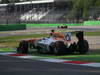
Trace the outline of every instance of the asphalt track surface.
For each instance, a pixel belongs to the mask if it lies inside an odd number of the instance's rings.
[[[26,35],[33,34],[37,34],[50,33],[50,30],[52,29],[59,30],[57,31],[62,30],[57,28],[58,27],[49,27],[41,28],[37,27],[39,28],[27,28],[27,30],[23,30],[11,31],[0,31],[0,37],[14,36],[17,35]],[[100,31],[100,26],[70,26],[66,29],[64,30],[77,31],[81,31],[79,30],[83,31],[81,30],[86,31]]]
[[[0,55],[0,75],[100,75],[100,68],[96,68],[84,66],[76,65],[69,64],[53,63],[41,61],[29,59],[15,58],[17,57],[4,56]]]

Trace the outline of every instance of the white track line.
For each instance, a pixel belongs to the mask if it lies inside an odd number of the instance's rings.
[[[60,63],[64,62],[65,60],[59,59],[56,59],[50,58],[48,59],[40,59],[38,60],[49,62]],[[68,60],[66,60],[66,61],[70,61]]]
[[[25,55],[25,56],[12,56],[17,58],[23,58],[23,59],[32,59],[32,58],[36,58],[36,60],[39,60],[39,61],[52,62],[52,63],[62,63],[65,64],[64,62],[66,61],[72,61],[72,60],[63,60],[63,59],[47,58],[47,57],[40,57],[40,56],[31,56],[31,55]],[[100,67],[100,63],[85,63],[85,64],[77,64],[77,65],[81,65],[81,66]],[[0,55],[10,56],[9,54],[15,54],[14,52],[6,52],[6,53],[0,53]],[[68,63],[68,64],[74,64],[74,63]],[[66,63],[67,64],[67,63]]]
[[[2,52],[4,53],[0,53],[0,55],[3,55],[14,54],[14,52]]]
[[[44,57],[36,56],[27,55],[25,56],[15,56],[15,57],[28,59],[36,58],[39,59],[37,58],[42,58]]]
[[[100,67],[100,63],[89,63],[87,64],[80,64],[84,66],[96,67]]]

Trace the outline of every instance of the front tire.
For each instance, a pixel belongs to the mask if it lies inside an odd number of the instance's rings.
[[[23,40],[24,41],[21,41],[18,48],[17,49],[17,53],[27,54],[28,52],[28,42]]]

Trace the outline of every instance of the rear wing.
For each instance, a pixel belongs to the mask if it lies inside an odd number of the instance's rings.
[[[64,32],[64,39],[67,41],[71,41],[71,32]]]

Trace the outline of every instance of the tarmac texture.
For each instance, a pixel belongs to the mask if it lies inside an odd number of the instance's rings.
[[[4,56],[0,55],[0,75],[100,75],[100,68],[89,67],[85,66],[76,65],[68,64],[54,63],[42,61],[27,59],[17,58],[8,56]]]

